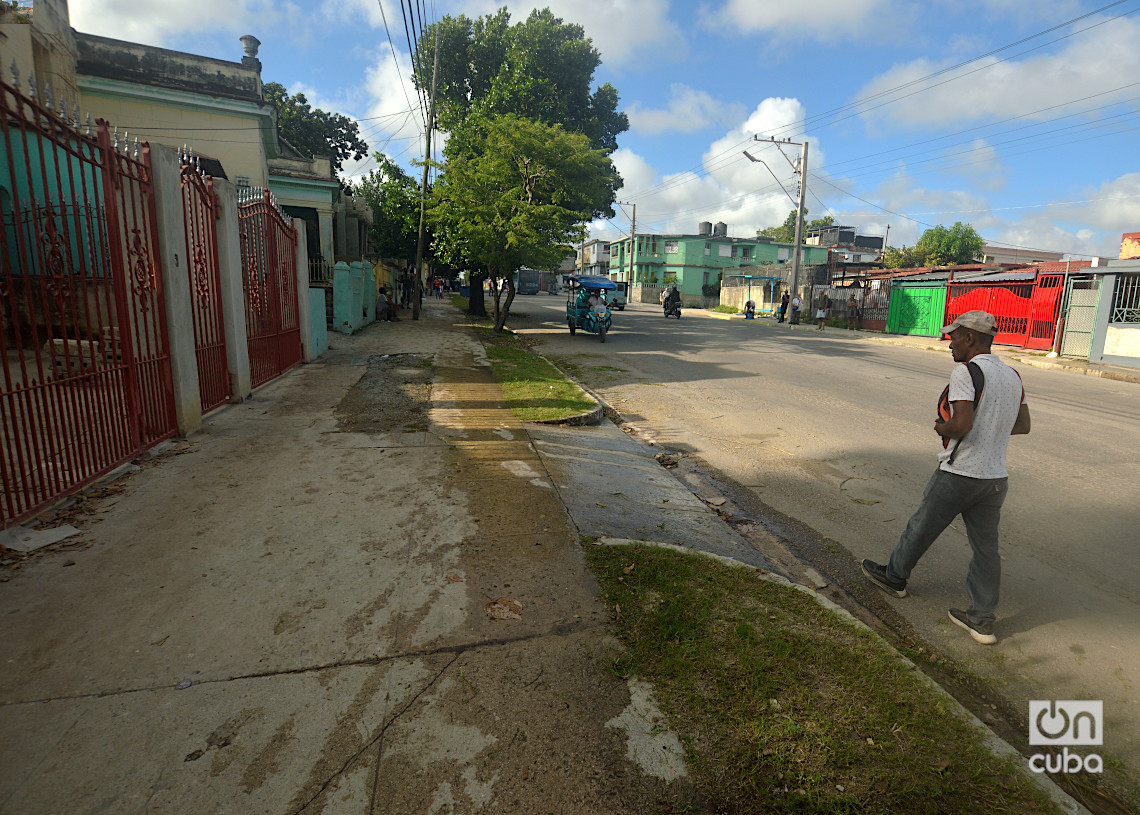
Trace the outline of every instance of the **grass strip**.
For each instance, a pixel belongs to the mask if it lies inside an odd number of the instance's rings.
[[[928,813],[941,815],[1054,812],[1054,807],[1009,759],[997,759],[986,749],[978,733],[954,714],[951,705],[871,636],[797,590],[758,579],[752,570],[732,567],[695,555],[649,546],[586,546],[588,559],[625,652],[610,668],[619,676],[636,675],[654,684],[660,706],[684,744],[689,768],[702,801],[696,808],[718,813]]]
[[[542,421],[563,419],[596,409],[597,405],[578,385],[568,379],[553,365],[538,355],[521,348],[495,344],[485,344],[486,350],[496,376],[502,387],[508,406],[521,421]]]
[[[729,314],[737,314],[740,310],[737,306],[721,304],[709,309],[711,311]]]

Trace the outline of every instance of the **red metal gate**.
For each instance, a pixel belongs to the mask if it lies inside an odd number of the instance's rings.
[[[256,387],[276,377],[301,361],[302,354],[297,297],[296,230],[287,221],[268,190],[241,191],[239,213],[248,344],[252,386]]]
[[[99,476],[176,430],[162,293],[156,262],[155,212],[148,146],[135,142],[132,157],[100,119],[96,135],[80,133],[77,115],[58,114],[0,81],[0,407],[0,526],[7,526]]]
[[[998,343],[1036,349],[1052,348],[1058,306],[1063,289],[1063,275],[1037,275],[1034,280],[1014,281],[975,280],[949,283],[945,319],[947,325],[961,314],[973,310],[985,310],[997,318],[998,332],[994,340]]]
[[[191,154],[182,154],[181,185],[184,207],[187,267],[190,281],[200,397],[203,412],[208,411],[228,401],[231,392],[220,295],[220,272],[216,231],[217,212],[212,180],[196,167]]]

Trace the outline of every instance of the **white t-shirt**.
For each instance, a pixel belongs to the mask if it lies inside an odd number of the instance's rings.
[[[947,462],[956,445],[953,441],[939,455],[941,470],[976,479],[993,479],[1007,477],[1006,460],[1007,444],[1021,404],[1027,404],[1024,389],[1017,373],[993,354],[979,354],[971,360],[979,365],[985,379],[980,402],[975,411],[973,427],[960,442],[952,465]],[[974,401],[973,382],[966,364],[959,364],[950,375],[949,401]]]

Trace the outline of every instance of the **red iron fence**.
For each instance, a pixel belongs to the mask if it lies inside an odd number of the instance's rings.
[[[274,378],[301,361],[302,353],[297,296],[296,246],[297,234],[267,190],[239,190],[239,216],[248,343],[252,386],[256,387]]]
[[[0,81],[0,465],[0,527],[24,519],[49,502],[93,480],[176,430],[161,282],[156,261],[155,210],[147,144],[122,145],[103,120],[81,133],[77,115],[42,104]]]
[[[231,393],[220,292],[221,284],[216,225],[217,209],[212,179],[201,171],[189,153],[181,155],[181,187],[183,198],[187,265],[190,282],[200,398],[203,412],[210,410],[228,401]]]
[[[994,340],[1000,344],[1015,345],[1032,349],[1048,349],[1052,347],[1057,317],[1064,286],[1064,275],[1044,274],[1032,280],[1000,281],[982,279],[974,281],[949,282],[947,294],[945,324],[949,324],[960,314],[973,310],[986,310],[997,318],[998,332]]]

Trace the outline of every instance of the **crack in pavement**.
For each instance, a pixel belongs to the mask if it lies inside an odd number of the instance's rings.
[[[546,631],[533,633],[515,637],[500,637],[473,643],[461,643],[416,651],[410,651],[392,655],[365,657],[358,659],[324,663],[302,667],[235,675],[227,677],[194,681],[192,685],[180,688],[178,684],[166,684],[78,694],[62,695],[29,700],[17,700],[0,703],[0,709],[52,702],[109,698],[139,693],[188,688],[193,686],[219,684],[237,681],[293,675],[299,675],[331,669],[357,667],[373,667],[391,662],[451,653],[457,656],[484,648],[535,641],[548,637],[558,637],[603,628],[605,624],[566,623],[556,625]]]

